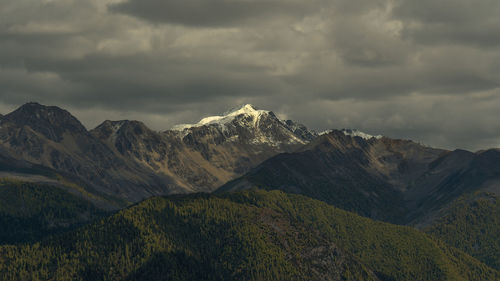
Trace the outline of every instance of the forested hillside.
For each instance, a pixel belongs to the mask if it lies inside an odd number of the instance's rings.
[[[260,190],[217,195],[196,194],[152,198],[71,233],[63,234],[35,244],[18,246],[1,246],[0,251],[0,280],[252,280],[496,280],[499,276],[497,272],[462,252],[451,248],[412,228],[374,221],[336,208],[319,201],[298,195],[286,194],[279,191],[268,192]]]
[[[424,230],[427,232],[444,241],[450,245],[466,252],[492,267],[500,271],[500,200],[497,195],[490,193],[476,193],[464,196],[454,202],[448,210],[446,210],[446,215],[438,220],[435,224]]]
[[[104,211],[98,209],[91,203],[81,198],[71,194],[59,188],[48,185],[15,181],[12,180],[0,179],[0,244],[8,244],[24,242],[32,242],[37,241],[49,235],[59,233],[70,230],[89,222],[104,215]]]

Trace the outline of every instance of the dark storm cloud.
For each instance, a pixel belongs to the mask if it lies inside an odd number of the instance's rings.
[[[34,2],[30,0],[0,1],[0,108],[4,113],[27,101],[37,101],[69,108],[91,128],[106,119],[140,119],[156,129],[166,129],[177,123],[195,122],[207,115],[217,114],[244,103],[253,103],[260,108],[274,110],[281,116],[298,120],[315,129],[351,127],[395,137],[410,138],[432,145],[476,149],[488,146],[500,146],[500,62],[500,2],[487,0],[469,1],[462,0],[422,1],[398,0],[320,0],[306,1],[284,0],[207,0],[166,1],[142,0],[43,0]]]
[[[167,57],[161,58],[144,55],[131,56],[115,58],[107,56],[86,56],[80,59],[72,60],[45,60],[41,59],[26,61],[26,68],[33,73],[44,72],[58,73],[60,78],[64,81],[84,86],[71,95],[67,95],[68,102],[77,102],[83,105],[104,104],[112,108],[134,108],[138,106],[145,107],[151,110],[165,110],[165,105],[174,105],[192,102],[206,102],[216,98],[251,96],[257,96],[269,92],[275,92],[280,86],[281,82],[264,75],[266,69],[249,65],[233,64],[229,61],[213,60],[209,58],[190,63],[180,59]]]
[[[404,35],[420,43],[427,44],[434,44],[457,43],[482,47],[494,47],[500,45],[500,2],[495,0],[480,0],[476,1],[460,0],[424,0],[420,1],[406,0],[401,0],[397,2],[394,12],[394,16],[405,22]]]
[[[127,0],[129,1],[111,5],[109,7],[111,11],[123,13],[138,17],[156,23],[170,23],[194,26],[231,26],[261,19],[283,16],[301,17],[313,10],[319,8],[314,5],[316,1],[276,0],[186,0],[182,1],[170,0]]]

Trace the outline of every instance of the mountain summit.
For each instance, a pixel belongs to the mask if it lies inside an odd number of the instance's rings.
[[[243,174],[270,157],[283,152],[292,152],[311,140],[310,133],[305,126],[289,121],[284,122],[279,119],[270,111],[256,109],[251,105],[245,105],[240,108],[218,116],[211,116],[204,118],[196,124],[177,125],[174,129],[161,132],[153,131],[141,122],[124,120],[120,121],[106,121],[94,129],[90,131],[91,135],[115,154],[116,158],[123,160],[131,165],[142,167],[157,175],[162,175],[172,179],[164,193],[197,192],[202,191],[207,192],[212,191],[226,182]]]
[[[252,104],[246,104],[240,108],[229,112],[219,116],[213,116],[205,117],[195,124],[183,124],[172,127],[172,130],[182,132],[182,136],[197,135],[213,134],[218,136],[218,142],[237,142],[251,145],[280,147],[280,150],[287,151],[289,150],[288,146],[293,146],[302,145],[308,142],[311,138],[311,132],[304,126],[289,120],[285,121],[281,120],[271,111],[256,109]]]
[[[194,124],[180,124],[173,127],[172,130],[177,130],[181,131],[185,129],[193,128],[194,127],[198,127],[215,124],[216,125],[223,125],[227,124],[231,122],[238,117],[243,116],[250,118],[255,121],[254,125],[257,123],[260,117],[264,114],[269,114],[271,111],[261,110],[257,110],[254,106],[250,104],[246,104],[240,108],[226,113],[220,116],[211,116],[201,119],[198,123]]]
[[[55,106],[45,106],[35,102],[31,102],[24,105],[12,112],[2,118],[2,123],[11,123],[18,127],[22,127],[26,126],[48,138],[53,141],[59,142],[62,140],[64,132],[68,131],[74,134],[83,134],[87,133],[85,127],[73,116],[67,111]]]

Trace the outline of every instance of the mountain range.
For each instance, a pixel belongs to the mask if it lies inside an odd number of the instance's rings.
[[[0,157],[22,162],[24,164],[4,165],[3,171],[21,171],[24,166],[31,167],[38,166],[48,169],[72,182],[77,183],[101,201],[113,206],[122,206],[145,199],[150,196],[175,193],[210,192],[229,180],[241,175],[264,160],[281,152],[291,152],[315,137],[303,126],[290,121],[284,122],[278,119],[272,112],[254,109],[250,104],[225,116],[219,116],[219,121],[209,122],[204,119],[201,124],[159,132],[151,130],[140,121],[106,121],[89,132],[71,113],[57,107],[28,103],[1,118],[0,123]]]
[[[333,130],[317,133],[292,120],[280,120],[272,111],[260,110],[248,104],[222,115],[206,117],[196,124],[182,124],[161,132],[151,130],[140,121],[106,121],[89,131],[70,113],[58,107],[29,103],[0,118],[0,166],[2,175],[32,181],[55,183],[66,187],[75,194],[83,195],[100,206],[112,209],[120,208],[152,196],[195,192],[230,191],[252,188],[276,189],[305,195],[365,216],[395,223],[425,226],[432,222],[441,208],[464,194],[479,191],[500,192],[500,150],[492,149],[473,152],[462,150],[450,151],[426,146],[411,141],[369,135],[356,130]]]
[[[8,232],[0,235],[0,244],[26,242],[74,231],[82,240],[73,240],[67,249],[53,249],[51,242],[45,246],[52,253],[68,255],[82,243],[101,243],[92,240],[94,229],[107,220],[114,226],[109,235],[118,235],[121,222],[114,220],[123,215],[143,232],[150,228],[134,220],[137,211],[158,201],[147,200],[135,208],[135,204],[151,197],[170,195],[160,200],[190,202],[203,210],[206,202],[213,202],[216,211],[224,212],[225,204],[218,205],[219,199],[252,205],[237,220],[223,221],[229,225],[258,220],[264,222],[262,229],[272,228],[262,243],[278,240],[279,255],[292,255],[299,247],[303,256],[290,258],[273,270],[288,272],[290,264],[314,275],[314,280],[408,280],[410,275],[397,275],[395,266],[385,271],[377,271],[381,266],[371,260],[349,241],[311,235],[313,241],[330,241],[307,252],[304,239],[281,240],[281,223],[273,222],[268,215],[255,215],[274,210],[282,220],[298,222],[289,230],[300,236],[305,231],[319,231],[302,224],[303,216],[313,216],[312,222],[321,219],[300,206],[305,205],[333,206],[368,218],[361,225],[373,223],[372,219],[416,228],[428,233],[438,241],[460,249],[498,270],[500,262],[496,249],[500,249],[500,224],[497,209],[500,190],[500,149],[489,149],[475,152],[434,148],[411,141],[371,135],[352,129],[333,129],[318,133],[293,120],[281,120],[273,112],[246,105],[218,116],[207,117],[194,124],[182,124],[165,131],[153,131],[140,121],[106,121],[90,131],[65,109],[29,102],[9,114],[0,116],[0,178],[6,179],[0,187],[10,202],[34,202],[35,209],[19,209],[11,204],[0,210],[0,225],[15,222]],[[191,258],[211,250],[204,248],[172,250],[170,245],[182,238],[172,236],[172,242],[165,241],[153,264],[172,260],[180,273],[185,271],[184,265],[194,262],[206,263],[206,270],[226,280],[230,280],[242,272],[234,268],[218,267],[210,260],[196,261]],[[454,280],[477,270],[475,263],[447,246],[438,246],[444,254],[438,263],[455,265],[431,269],[450,273],[441,279],[427,279],[420,275],[412,280]],[[321,275],[317,265],[323,263],[323,269],[333,265],[323,254],[331,250],[341,256],[342,262],[334,266],[337,270],[333,279]],[[105,277],[111,280],[133,280],[134,276],[151,274],[152,265],[141,264],[136,271]],[[277,198],[288,200],[281,192],[299,194],[293,206],[275,208],[267,206]],[[159,220],[155,213],[142,213],[160,227],[169,227],[170,221]],[[74,277],[83,275],[90,263],[79,264],[82,273],[63,272]],[[354,270],[365,277],[340,278]],[[200,193],[215,193],[199,204]],[[192,223],[190,215],[171,219]],[[460,273],[458,265],[465,261],[468,273]],[[112,212],[124,208],[113,218],[101,220]],[[463,213],[464,208],[480,215],[472,217]],[[288,216],[297,207],[305,213]],[[409,251],[397,247],[398,241],[387,242],[400,251]],[[197,223],[196,230],[214,227]],[[2,248],[17,261],[18,256],[6,248]],[[334,222],[340,227],[351,227],[345,222]],[[162,234],[183,229],[178,225]],[[249,238],[258,240],[261,234],[255,232]],[[72,203],[64,206],[58,204],[57,199]],[[238,201],[242,193],[248,197],[245,202]],[[29,197],[29,193],[37,193],[38,201]],[[27,227],[33,222],[40,231]],[[322,222],[326,225],[335,223],[329,219]],[[38,273],[44,265],[34,265]],[[258,193],[255,189],[263,189],[271,192]],[[83,225],[95,225],[90,227],[73,230]],[[239,238],[241,229],[232,230]],[[494,280],[491,274],[481,280]],[[152,256],[141,253],[147,261]],[[93,253],[84,253],[89,260]],[[101,275],[92,271],[88,276]],[[145,239],[143,234],[134,239]],[[134,248],[134,243],[123,242]],[[48,241],[61,241],[50,237]]]
[[[349,136],[340,131],[334,131],[321,136],[294,153],[285,153],[268,159],[245,175],[222,186],[219,191],[241,190],[255,187],[267,189],[277,189],[306,195],[366,216],[396,223],[424,226],[432,222],[437,211],[464,194],[479,191],[492,192],[498,194],[500,190],[500,149],[491,149],[474,153],[462,150],[450,151],[428,147],[406,140],[398,140],[385,137],[379,138],[365,138]]]

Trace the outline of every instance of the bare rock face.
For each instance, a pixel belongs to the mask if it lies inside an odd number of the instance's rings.
[[[241,108],[225,115],[205,118],[197,124],[184,126],[181,130],[172,130],[165,133],[175,135],[181,139],[187,150],[197,153],[209,164],[229,177],[223,176],[223,180],[216,182],[219,184],[243,174],[266,159],[279,153],[293,151],[310,141],[296,134],[282,121],[277,118],[271,111],[257,110],[250,105],[246,105]],[[209,188],[213,190],[218,186],[213,185]]]
[[[24,161],[30,165],[38,165],[54,171],[80,186],[94,196],[110,198],[123,204],[139,201],[150,196],[177,193],[212,191],[226,182],[243,174],[270,157],[282,152],[291,152],[310,141],[297,133],[307,129],[294,123],[280,121],[272,112],[256,109],[248,105],[222,116],[207,117],[197,124],[178,129],[161,132],[152,131],[141,122],[125,120],[121,121],[106,121],[90,132],[73,116],[65,110],[52,106],[46,106],[35,103],[28,103],[0,119],[0,154],[6,158]]]
[[[79,121],[66,111],[56,107],[49,107],[34,103],[29,103],[1,119],[0,140],[1,151],[5,156],[50,168],[63,174],[75,182],[82,183],[89,192],[94,193],[98,196],[112,196],[124,200],[132,202],[146,198],[152,195],[168,193],[171,180],[164,176],[158,176],[146,168],[121,158],[98,139],[91,135]]]
[[[197,124],[179,125],[174,129],[162,132],[154,132],[138,121],[107,121],[91,131],[92,135],[107,145],[110,149],[123,158],[148,167],[159,174],[164,174],[173,178],[176,184],[189,192],[198,191],[212,191],[229,180],[241,175],[268,158],[282,152],[291,152],[309,141],[294,133],[284,121],[280,121],[271,111],[257,110],[250,105],[246,105],[241,108],[222,116],[214,116],[205,118]]]
[[[310,130],[305,126],[303,124],[297,123],[291,120],[285,120],[284,122],[287,128],[302,140],[311,141],[315,139],[319,135],[315,132]]]
[[[73,134],[88,134],[88,133],[84,126],[74,117],[67,111],[54,106],[44,106],[37,103],[28,103],[2,118],[2,122],[9,123],[21,128],[24,127],[29,127],[34,131],[42,135],[46,138],[55,142],[62,142],[64,132],[69,132]]]

